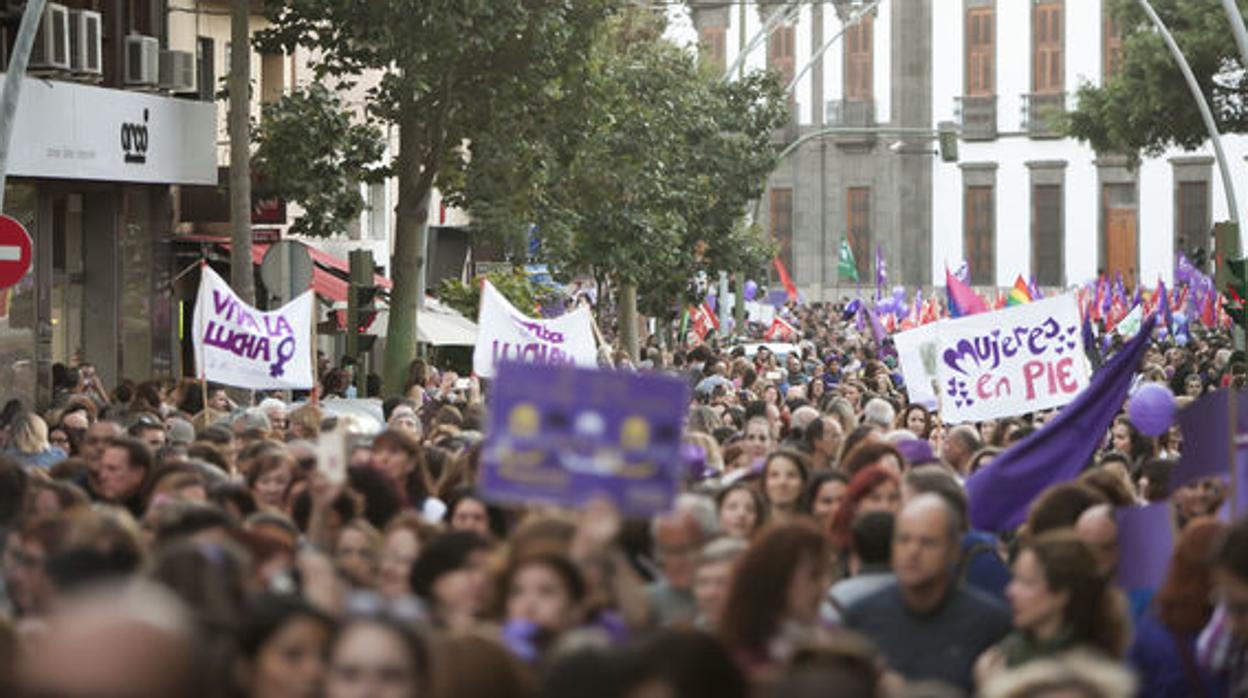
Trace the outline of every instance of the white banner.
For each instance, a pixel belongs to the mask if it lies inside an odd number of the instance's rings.
[[[942,420],[950,424],[1008,417],[1066,405],[1089,384],[1090,372],[1082,342],[1080,318],[1075,295],[1069,294],[997,311],[944,321],[894,335],[910,399],[919,403],[938,398]],[[938,396],[929,388],[936,381]]]
[[[491,378],[495,375],[496,364],[501,361],[522,361],[530,363],[559,364],[572,364],[589,367],[597,367],[597,353],[589,308],[582,306],[571,312],[553,319],[537,319],[528,317],[517,310],[486,280],[482,289],[478,322],[479,330],[473,358],[474,372],[480,377]]]
[[[278,310],[267,312],[260,311],[242,302],[225,281],[209,267],[204,265],[193,320],[193,338],[200,376],[206,380],[250,389],[311,389],[314,384],[311,356],[313,292],[309,290]]]

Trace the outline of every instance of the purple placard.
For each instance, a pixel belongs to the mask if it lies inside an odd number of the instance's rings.
[[[1120,586],[1129,591],[1158,589],[1165,580],[1174,546],[1174,532],[1169,502],[1159,502],[1145,506],[1124,507],[1117,511],[1119,562],[1117,574]]]
[[[500,365],[491,398],[489,435],[482,456],[481,488],[486,497],[499,503],[545,503],[578,508],[594,498],[610,498],[623,513],[646,517],[670,509],[678,489],[682,421],[688,404],[688,386],[680,380],[667,376],[533,364],[508,363]]]
[[[1204,395],[1179,412],[1177,419],[1183,435],[1183,446],[1181,458],[1172,475],[1170,485],[1172,491],[1185,484],[1204,478],[1229,475],[1229,452],[1231,440],[1229,434],[1229,391],[1224,389]],[[1248,393],[1236,392],[1237,460],[1243,469],[1245,455],[1243,437],[1248,435]]]

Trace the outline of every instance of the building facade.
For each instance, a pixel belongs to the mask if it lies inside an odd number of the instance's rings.
[[[792,92],[794,124],[777,138],[778,148],[792,148],[770,179],[759,220],[781,247],[781,256],[807,299],[832,299],[855,288],[836,272],[841,239],[853,249],[862,285],[872,286],[877,245],[886,259],[891,284],[943,285],[945,269],[967,263],[973,285],[1010,286],[1018,275],[1035,278],[1041,286],[1060,287],[1081,283],[1103,273],[1152,286],[1160,278],[1170,282],[1176,254],[1209,258],[1211,223],[1228,218],[1225,193],[1209,145],[1192,152],[1175,150],[1132,166],[1126,157],[1096,154],[1087,145],[1059,135],[1057,116],[1071,107],[1080,84],[1100,84],[1117,66],[1122,42],[1104,0],[882,0],[858,26],[848,29],[817,59],[818,49],[841,32],[846,17],[874,4],[860,0],[818,3],[691,3],[690,18],[704,57],[716,66],[731,66],[764,26],[764,16],[790,5],[798,9],[742,61],[745,69],[773,68],[787,82],[813,59]],[[1248,193],[1248,137],[1224,137],[1236,190]],[[938,156],[934,137],[944,121],[958,128],[959,159],[948,163]]]
[[[830,299],[853,290],[855,283],[838,275],[837,255],[842,239],[853,249],[861,283],[871,283],[877,246],[888,263],[893,283],[929,283],[931,143],[911,136],[931,124],[930,32],[931,0],[912,0],[905,2],[883,2],[856,23],[848,21],[864,8],[855,2],[794,3],[795,12],[763,38],[766,20],[786,7],[786,3],[690,2],[692,23],[705,59],[722,71],[739,63],[741,70],[772,69],[786,85],[798,77],[791,99],[794,120],[777,137],[777,147],[790,150],[780,162],[759,209],[761,223],[779,244],[780,256],[802,292],[811,300]]]
[[[1122,42],[1104,0],[958,0],[959,12],[940,13],[932,22],[933,123],[949,119],[961,125],[960,162],[934,162],[932,276],[942,279],[944,266],[966,258],[975,285],[1010,285],[1017,275],[1034,276],[1041,285],[1057,287],[1079,284],[1102,273],[1151,286],[1160,278],[1170,282],[1176,254],[1181,251],[1194,258],[1209,256],[1211,223],[1228,218],[1225,195],[1209,145],[1192,152],[1177,150],[1143,160],[1135,169],[1121,156],[1098,156],[1085,144],[1057,136],[1053,117],[1073,105],[1073,95],[1081,84],[1099,84],[1117,68]],[[1236,190],[1248,191],[1245,167],[1248,139],[1234,135],[1224,139]]]
[[[92,0],[47,3],[14,123],[4,210],[26,226],[34,243],[32,269],[18,285],[0,294],[0,394],[34,405],[46,405],[52,396],[52,365],[82,361],[94,363],[103,385],[112,386],[123,376],[138,379],[172,375],[178,322],[170,292],[174,275],[170,241],[174,226],[173,186],[215,183],[215,157],[211,141],[216,107],[186,85],[186,68],[193,62],[194,46],[171,43],[164,22],[167,6],[160,0],[117,3]],[[24,3],[8,3],[0,18],[0,56],[8,57]]]

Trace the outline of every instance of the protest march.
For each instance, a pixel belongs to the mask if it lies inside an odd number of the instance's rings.
[[[10,403],[0,416],[7,448],[0,460],[0,524],[4,538],[0,672],[5,695],[270,696],[1205,696],[1248,695],[1248,424],[1244,363],[1216,288],[1196,270],[1173,288],[1127,289],[1119,278],[1045,291],[1020,279],[1007,297],[985,298],[951,272],[944,293],[875,288],[832,303],[805,303],[792,288],[769,294],[752,281],[743,287],[744,327],[710,296],[670,330],[647,337],[638,358],[612,349],[587,300],[553,317],[517,307],[488,281],[481,282],[477,338],[466,375],[427,359],[413,361],[402,396],[348,395],[316,347],[308,293],[271,312],[249,306],[206,267],[191,325],[198,378],[97,388],[84,367],[64,367],[54,408],[39,414]]]

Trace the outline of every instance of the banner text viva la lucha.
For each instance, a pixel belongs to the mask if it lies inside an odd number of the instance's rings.
[[[944,321],[934,327],[897,334],[895,340],[908,383],[917,380],[925,387],[935,380],[942,418],[947,424],[1007,417],[1066,405],[1089,384],[1090,373],[1082,342],[1079,312],[1074,295],[1069,294],[993,312]]]
[[[597,363],[597,352],[588,308],[583,306],[569,313],[553,319],[531,318],[518,311],[486,280],[482,286],[478,326],[478,336],[473,359],[473,371],[481,377],[493,378],[499,362],[514,361],[530,363],[595,367]]]
[[[309,389],[313,386],[311,336],[313,293],[309,290],[278,310],[264,312],[244,303],[221,277],[204,265],[193,318],[193,340],[200,378],[228,385],[254,389]]]

